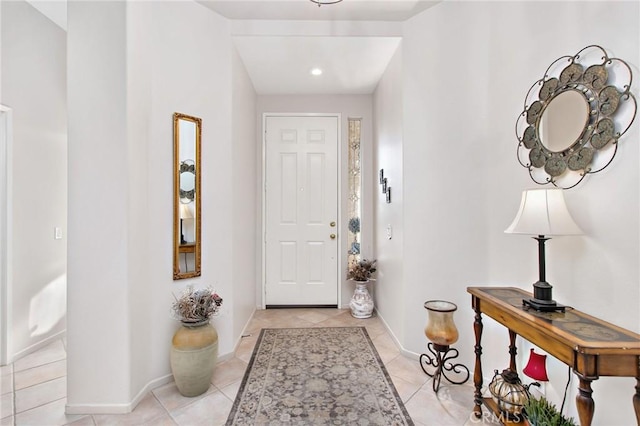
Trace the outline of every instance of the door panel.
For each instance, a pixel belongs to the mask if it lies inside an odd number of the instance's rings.
[[[267,117],[265,121],[266,127],[266,168],[265,203],[266,208],[265,287],[266,305],[337,305],[338,289],[338,249],[337,228],[330,226],[331,222],[337,222],[338,190],[337,186],[338,117],[314,117],[296,116],[292,117]]]

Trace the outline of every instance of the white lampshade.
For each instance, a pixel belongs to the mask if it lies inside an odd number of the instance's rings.
[[[180,219],[189,219],[194,218],[193,214],[188,204],[181,204],[180,207]]]
[[[535,189],[523,191],[519,210],[515,218],[511,224],[504,232],[506,233],[549,236],[572,235],[581,235],[583,232],[574,221],[567,208],[564,198],[562,189],[556,188],[552,189]]]

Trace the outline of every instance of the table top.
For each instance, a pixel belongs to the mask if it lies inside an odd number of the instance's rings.
[[[525,325],[545,334],[553,334],[555,338],[561,340],[578,352],[587,353],[601,353],[609,351],[622,352],[631,355],[640,355],[640,335],[572,308],[567,307],[565,312],[542,312],[523,306],[522,299],[532,298],[532,294],[519,288],[511,287],[468,287],[467,291],[480,300],[480,311],[485,312],[483,301],[498,308],[502,312],[507,313],[513,318],[517,317],[521,327]],[[499,318],[508,323],[509,318]]]

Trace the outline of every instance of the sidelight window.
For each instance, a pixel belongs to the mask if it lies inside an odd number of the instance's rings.
[[[350,266],[361,259],[361,197],[362,189],[361,166],[361,118],[348,118],[348,138],[349,142],[348,153],[348,204],[347,209],[349,218],[347,235],[348,265]]]

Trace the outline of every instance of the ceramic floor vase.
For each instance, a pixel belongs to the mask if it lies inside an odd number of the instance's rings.
[[[201,395],[209,389],[218,354],[218,336],[214,327],[208,321],[197,325],[182,325],[173,336],[170,357],[171,367],[175,382],[181,395],[191,397]]]
[[[351,311],[353,317],[362,319],[371,317],[373,312],[374,304],[373,300],[368,290],[369,281],[354,281],[356,288],[349,304]]]

